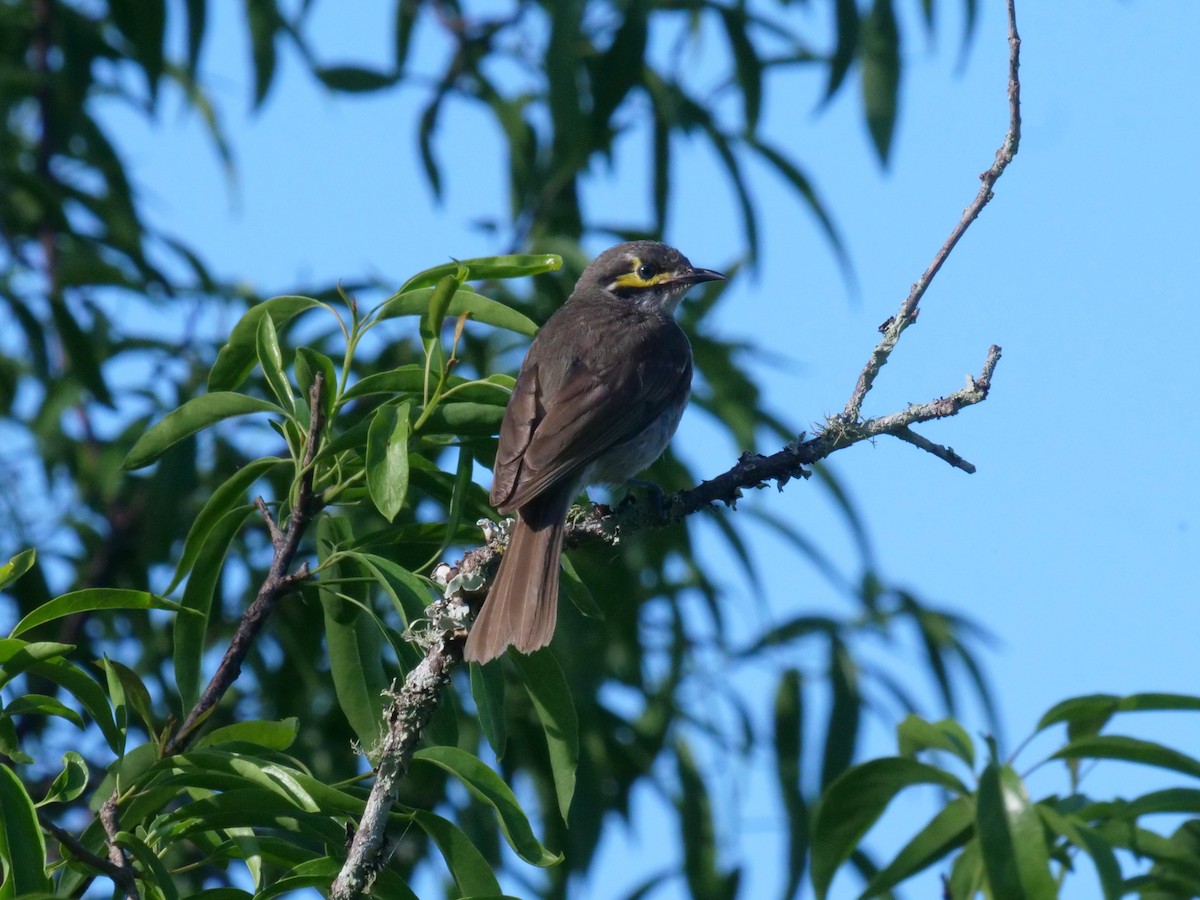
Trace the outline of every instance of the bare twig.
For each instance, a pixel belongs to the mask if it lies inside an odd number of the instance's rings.
[[[112,869],[109,873],[127,900],[139,900],[134,872],[124,852],[116,842],[116,837],[120,831],[118,815],[118,798],[115,792],[106,800],[99,811],[99,819],[105,832],[108,856]]]
[[[313,490],[313,464],[324,428],[324,414],[321,400],[324,383],[323,373],[317,371],[309,395],[310,419],[299,489],[285,528],[279,528],[261,497],[255,503],[267,524],[275,551],[270,568],[253,601],[246,610],[218,668],[196,704],[189,712],[178,730],[165,747],[165,756],[181,752],[190,744],[199,725],[208,717],[236,679],[257,635],[280,598],[310,576],[307,563],[291,571],[302,536],[320,504]]]
[[[917,281],[895,315],[880,327],[883,335],[863,370],[841,416],[844,421],[853,422],[858,420],[863,402],[881,368],[885,365],[902,332],[917,319],[919,303],[936,275],[958,242],[993,196],[994,185],[1018,152],[1021,131],[1019,65],[1020,40],[1016,23],[1014,0],[1008,0],[1009,73],[1008,77],[1009,127],[991,167],[979,176],[982,183],[977,195],[964,211],[960,219],[925,271]]]
[[[968,379],[967,387],[935,400],[884,416],[860,420],[862,403],[904,329],[916,319],[918,302],[959,239],[991,197],[993,185],[1017,151],[1020,131],[1018,66],[1019,46],[1013,0],[1008,0],[1010,67],[1009,79],[1010,127],[993,165],[982,177],[983,187],[898,312],[881,327],[884,336],[871,355],[843,412],[830,418],[819,434],[806,440],[803,436],[770,456],[747,454],[724,474],[653,504],[629,504],[612,511],[598,507],[568,525],[567,542],[577,543],[597,539],[612,541],[615,534],[676,521],[716,502],[735,503],[744,488],[759,488],[772,481],[781,489],[790,478],[807,476],[806,467],[848,446],[883,435],[894,435],[968,472],[975,468],[947,447],[942,447],[911,431],[912,425],[950,416],[987,398],[1001,350],[992,345],[978,376]],[[461,658],[464,634],[459,617],[450,612],[435,618],[434,631],[424,661],[412,670],[388,711],[389,730],[382,747],[378,775],[345,863],[331,891],[332,900],[354,900],[367,894],[377,871],[387,862],[386,824],[415,745],[439,701],[439,693]],[[498,556],[500,538],[490,538],[488,544],[469,552],[447,574],[448,579],[464,574],[487,574]],[[461,594],[430,608],[450,611],[469,602]]]

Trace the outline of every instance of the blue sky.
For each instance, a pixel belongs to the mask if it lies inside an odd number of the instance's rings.
[[[971,477],[899,441],[883,441],[838,454],[833,463],[869,525],[883,573],[930,600],[975,617],[1000,640],[988,659],[1010,751],[1053,702],[1080,693],[1194,689],[1200,678],[1200,608],[1195,573],[1200,554],[1200,490],[1194,464],[1200,431],[1194,388],[1200,186],[1196,176],[1199,5],[1189,1],[1053,3],[1026,0],[1018,10],[1023,40],[1024,138],[1020,155],[928,294],[919,324],[907,332],[863,410],[877,415],[956,390],[994,342],[1005,350],[989,401],[923,431],[979,466]],[[971,198],[1004,133],[1006,48],[1001,4],[986,2],[966,64],[960,67],[957,4],[947,2],[935,47],[910,28],[900,123],[887,173],[876,165],[853,90],[819,113],[820,81],[805,72],[773,85],[766,97],[764,133],[802,160],[846,237],[860,288],[852,297],[811,217],[763,170],[750,173],[764,204],[762,269],[737,281],[717,320],[723,335],[750,339],[788,362],[760,369],[769,407],[803,430],[843,406],[883,320],[893,313]],[[416,92],[382,100],[334,98],[301,76],[293,58],[263,112],[247,119],[247,55],[229,7],[216,4],[217,21],[205,60],[235,139],[239,187],[233,195],[194,124],[169,112],[151,129],[124,115],[110,119],[155,221],[189,241],[220,273],[244,275],[261,290],[375,274],[394,280],[446,258],[488,254],[504,249],[470,222],[504,212],[504,177],[490,154],[469,157],[477,142],[494,138],[488,122],[458,107],[437,140],[448,171],[446,203],[434,205],[419,170],[412,133]],[[734,205],[706,150],[681,147],[676,184],[719,186],[678,199],[667,237],[701,266],[728,266],[740,239]],[[387,60],[391,1],[359,4],[351,16],[318,3],[317,45],[333,63],[341,52]],[[753,530],[772,613],[844,603],[770,536]],[[845,525],[816,483],[753,499],[852,561]],[[779,883],[771,858],[781,820],[776,809],[747,809],[764,787],[752,776],[739,802],[747,827],[737,857],[757,858],[745,896],[759,896]],[[638,801],[645,828],[606,847],[607,882],[586,896],[609,897],[651,871],[623,861],[662,821],[652,798]],[[643,180],[632,169],[586,190],[597,219],[629,219],[630,204],[644,204]],[[700,472],[715,475],[737,456],[693,411],[677,437]],[[1147,717],[1116,728],[1200,754],[1200,728],[1188,718]],[[754,608],[756,598],[705,525],[696,525],[715,555],[730,606]],[[1104,766],[1086,784],[1094,793],[1132,793],[1148,784],[1134,769]],[[927,811],[890,816],[877,847],[892,847]],[[864,752],[881,755],[895,749],[888,730],[873,725]],[[1084,864],[1067,896],[1095,896],[1095,882]],[[1035,796],[1066,785],[1044,769],[1030,781]],[[1041,740],[1021,756],[1027,768],[1054,744]]]

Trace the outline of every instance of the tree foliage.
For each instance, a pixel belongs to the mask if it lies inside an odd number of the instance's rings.
[[[510,255],[432,265],[382,294],[369,282],[261,300],[211,272],[197,250],[145,224],[137,186],[99,112],[117,102],[157,116],[167,96],[182,98],[207,127],[215,152],[232,167],[235,148],[200,76],[211,8],[202,0],[20,0],[0,8],[1,249],[0,408],[4,430],[0,588],[10,600],[0,652],[0,896],[80,895],[95,878],[109,878],[128,896],[266,896],[332,884],[367,797],[362,781],[384,735],[385,690],[418,663],[438,562],[483,541],[476,520],[493,517],[475,475],[491,463],[514,347],[566,294],[583,264],[586,237],[663,237],[670,223],[673,157],[684,139],[710,148],[740,209],[748,262],[758,253],[758,206],[742,170],[764,162],[841,251],[835,227],[798,159],[758,134],[763,94],[777,71],[809,66],[831,97],[854,84],[879,158],[887,160],[901,80],[902,36],[893,3],[521,2],[476,11],[460,3],[396,0],[393,65],[326,64],[307,24],[314,3],[245,2],[256,108],[269,102],[285,52],[336,94],[421,89],[425,101],[411,142],[435,196],[455,172],[436,135],[449,103],[479,104],[495,119],[509,166],[509,219],[490,224]],[[819,895],[847,860],[880,892],[957,851],[949,879],[955,895],[1046,896],[1048,878],[1083,852],[1093,859],[1104,893],[1196,890],[1192,823],[1167,838],[1138,824],[1151,812],[1196,813],[1194,793],[1182,788],[1125,801],[1097,801],[1079,792],[1079,760],[1123,759],[1193,775],[1196,762],[1169,748],[1100,731],[1115,714],[1140,709],[1193,710],[1193,699],[1153,695],[1077,698],[1048,713],[1039,728],[1067,722],[1069,740],[1055,752],[1070,780],[1065,794],[1030,801],[1012,764],[991,748],[973,787],[974,743],[954,721],[965,682],[988,703],[974,626],[895,587],[875,568],[865,528],[827,470],[818,473],[860,540],[856,571],[847,578],[804,533],[757,512],[854,603],[851,615],[809,609],[738,645],[708,569],[684,527],[641,533],[620,549],[583,545],[568,554],[563,622],[553,652],[460,673],[444,693],[400,786],[394,864],[377,874],[377,895],[407,897],[415,872],[445,872],[456,896],[497,896],[499,871],[548,896],[565,896],[569,877],[588,872],[611,815],[628,817],[638,788],[660,792],[677,811],[681,863],[647,881],[640,894],[680,877],[694,896],[734,896],[745,862],[722,851],[719,785],[769,750],[788,835],[785,896],[810,877]],[[793,438],[737,363],[747,351],[707,332],[722,292],[712,287],[684,312],[702,379],[694,402],[748,451],[765,435]],[[627,132],[646,138],[647,213],[616,224],[595,221],[580,199]],[[946,805],[889,864],[876,865],[858,842],[900,790],[924,782],[946,789]],[[943,710],[923,710],[897,675],[862,648],[895,634],[915,635]],[[218,347],[196,336],[180,345],[139,327],[135,308],[196,317],[215,307],[237,309],[238,322]],[[900,717],[898,757],[854,765],[859,733],[872,709]],[[725,81],[702,84],[687,59],[700,35],[716,38],[729,66]],[[756,696],[722,674],[750,670],[774,686],[772,716],[756,716]],[[668,454],[650,476],[668,490],[694,484],[696,475]],[[714,520],[754,579],[737,518],[716,510]],[[1154,869],[1126,879],[1112,853],[1118,847],[1150,856]],[[822,7],[832,31],[809,37],[802,7]],[[245,645],[244,611],[264,611]],[[933,29],[934,3],[919,10]]]

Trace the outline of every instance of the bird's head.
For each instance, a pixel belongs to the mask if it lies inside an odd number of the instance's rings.
[[[576,289],[600,289],[617,298],[659,312],[671,314],[687,290],[693,285],[707,281],[724,280],[725,276],[715,271],[696,267],[679,251],[665,244],[652,241],[635,241],[616,245],[598,256],[587,268],[581,276]]]

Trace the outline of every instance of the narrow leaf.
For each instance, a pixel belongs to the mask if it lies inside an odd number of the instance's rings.
[[[562,855],[552,853],[537,840],[527,817],[521,808],[512,791],[497,774],[472,755],[455,747],[439,746],[421,749],[414,754],[413,761],[434,765],[457,777],[475,797],[491,807],[495,812],[503,834],[510,845],[524,861],[540,867],[553,865],[561,861]]]
[[[980,776],[976,814],[976,825],[991,896],[1015,900],[1053,900],[1058,894],[1049,869],[1049,856],[1041,820],[1035,807],[1030,803],[1026,789],[1020,778],[1010,766],[990,763]]]
[[[526,316],[511,307],[477,293],[467,288],[460,287],[451,296],[443,314],[456,317],[467,313],[471,319],[488,325],[528,336],[536,335],[538,325]],[[377,321],[403,316],[424,315],[436,291],[430,287],[404,289],[381,304],[376,317]]]
[[[28,894],[51,893],[54,887],[46,874],[46,847],[33,802],[16,774],[6,765],[0,763],[0,807],[3,811],[0,821],[0,860],[5,877],[0,889],[0,897],[13,898]]]
[[[36,560],[36,550],[32,548],[21,551],[14,556],[7,563],[0,567],[0,590],[5,589],[28,571],[33,565]]]
[[[410,431],[409,412],[410,404],[406,402],[397,406],[385,405],[378,408],[372,418],[367,437],[366,460],[367,487],[373,504],[390,523],[403,506],[408,491],[409,471],[409,451],[408,447]]]
[[[501,665],[497,664],[478,665],[473,663],[470,667],[470,682],[472,695],[479,719],[480,726],[497,759],[503,759],[507,738],[505,715],[505,681]]]
[[[249,396],[232,392],[219,391],[195,397],[176,410],[170,413],[140,437],[123,462],[124,469],[136,469],[149,465],[175,444],[197,432],[227,418],[261,412],[268,412],[283,418],[286,413],[277,405]]]
[[[50,621],[84,612],[119,609],[160,609],[180,611],[181,607],[172,601],[146,591],[112,588],[90,588],[62,595],[36,608],[20,620],[9,635],[14,637]]]
[[[775,695],[774,716],[774,740],[776,781],[787,819],[787,876],[782,896],[789,899],[796,896],[803,878],[808,854],[810,825],[808,805],[803,795],[801,780],[802,774],[801,768],[803,745],[803,683],[800,671],[790,667],[782,675]]]
[[[914,785],[929,784],[946,788],[956,794],[968,794],[965,786],[953,775],[938,768],[905,758],[894,757],[877,759],[849,769],[836,779],[823,794],[814,814],[811,861],[811,879],[818,898],[825,898],[834,874],[856,849],[863,837],[899,792]]]
[[[253,368],[257,358],[257,338],[259,322],[263,316],[270,316],[277,330],[299,314],[322,304],[314,299],[301,296],[286,295],[272,298],[252,306],[235,325],[226,344],[220,349],[208,379],[209,392],[234,390],[243,382]]]
[[[560,666],[548,647],[530,655],[513,654],[527,691],[545,733],[560,813],[565,824],[568,820],[568,815],[575,787],[576,771],[579,760],[579,735],[578,720],[570,689]]]
[[[401,293],[419,288],[432,286],[445,275],[452,274],[462,267],[468,270],[467,280],[487,280],[526,277],[560,269],[563,260],[556,254],[538,254],[526,255],[511,255],[475,258],[443,264],[421,272],[409,279],[401,288]],[[459,314],[451,307],[450,315]]]
[[[891,0],[874,0],[873,6],[862,27],[862,87],[868,127],[881,162],[887,164],[896,121],[901,68],[900,59],[900,36]]]
[[[256,350],[258,361],[268,385],[283,410],[289,411],[295,408],[295,397],[286,375],[277,332],[272,318],[267,314],[260,317],[256,335]]]
[[[213,491],[196,517],[188,533],[173,578],[164,593],[171,593],[189,572],[220,521],[235,507],[244,506],[245,493],[249,487],[276,466],[286,462],[281,458],[269,457],[249,462],[233,473],[226,481]]]
[[[502,892],[490,865],[464,832],[451,822],[435,814],[421,810],[413,810],[413,821],[425,831],[438,847],[462,897],[499,897]]]
[[[197,554],[194,570],[185,587],[180,606],[191,614],[176,617],[173,632],[173,661],[176,684],[184,709],[191,708],[199,698],[202,660],[206,647],[206,639],[215,593],[230,545],[253,510],[250,505],[233,508],[214,524]]]
[[[64,768],[54,780],[39,806],[57,802],[69,802],[80,796],[88,785],[88,766],[82,755],[72,750],[66,752],[62,759]]]

